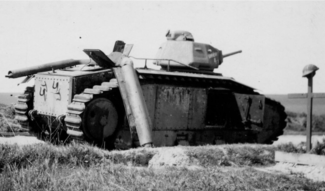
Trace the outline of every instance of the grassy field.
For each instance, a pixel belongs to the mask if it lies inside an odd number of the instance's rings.
[[[91,146],[74,144],[69,146],[61,146],[57,147],[45,144],[39,144],[31,146],[0,145],[0,183],[3,190],[251,190],[319,190],[325,187],[325,182],[314,182],[298,174],[286,175],[272,174],[254,169],[273,164],[274,150],[273,146],[239,145],[192,147],[158,148],[144,149],[136,149],[125,151],[118,151],[108,152]],[[168,158],[161,158],[166,153],[172,153]]]
[[[277,146],[253,145],[234,145],[187,147],[133,149],[126,151],[106,151],[87,145],[72,144],[65,146],[56,146],[45,143],[21,146],[0,144],[0,180],[1,190],[70,190],[74,191],[85,190],[212,190],[318,190],[325,189],[325,182],[315,182],[306,178],[300,173],[294,173],[290,175],[276,174],[265,172],[258,169],[274,165],[274,151],[279,150],[291,152],[304,152],[302,145],[284,144]],[[16,123],[13,117],[13,110],[12,106],[1,105],[0,110],[1,117],[0,126],[1,131],[11,131]],[[317,146],[313,153],[325,155],[325,141]],[[300,123],[298,115],[292,114],[292,122]],[[13,131],[20,131],[19,126]]]
[[[287,95],[277,94],[272,94],[268,95],[265,95],[268,97],[277,101],[278,101],[285,107],[286,111],[289,111],[297,113],[306,113],[307,108],[307,104],[306,99],[289,99]],[[325,115],[325,98],[318,98],[313,100],[313,114],[318,115]]]

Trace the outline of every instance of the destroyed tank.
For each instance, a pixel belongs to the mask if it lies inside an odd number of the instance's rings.
[[[18,102],[15,106],[16,118],[23,128],[27,128],[39,138],[56,142],[67,142],[71,141],[86,142],[109,149],[126,149],[141,146],[211,145],[230,143],[252,143],[271,144],[282,133],[286,125],[284,108],[281,104],[258,93],[255,89],[233,79],[214,72],[222,63],[224,58],[242,51],[226,54],[210,45],[195,42],[191,33],[184,31],[167,32],[167,41],[160,46],[155,59],[143,58],[144,68],[134,68],[133,62],[135,58],[128,55],[134,45],[126,44],[122,41],[116,41],[113,52],[107,55],[97,49],[84,49],[90,60],[66,60],[19,70],[10,71],[6,77],[13,78],[25,76],[24,83],[35,77],[35,86],[27,87],[24,93],[18,96]],[[149,69],[146,63],[150,60],[161,69]]]

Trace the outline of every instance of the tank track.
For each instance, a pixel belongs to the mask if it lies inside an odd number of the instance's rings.
[[[279,136],[280,136],[284,133],[284,129],[285,129],[287,124],[286,120],[287,118],[287,114],[286,114],[284,106],[280,103],[276,101],[269,98],[265,97],[265,101],[267,105],[268,104],[274,107],[277,112],[278,113],[280,118],[279,123],[279,127],[275,130],[273,134],[265,143],[266,144],[271,144],[275,141],[277,141]]]
[[[96,85],[91,88],[87,88],[80,94],[78,94],[74,95],[72,102],[68,105],[67,109],[67,113],[65,119],[64,119],[66,127],[67,127],[67,134],[76,142],[82,143],[87,141],[87,138],[83,131],[82,126],[82,122],[83,114],[88,104],[94,99],[98,97],[101,97],[113,89],[118,87],[117,80],[114,78],[108,82],[104,82],[100,85]]]
[[[28,112],[33,109],[33,101],[34,87],[26,87],[26,88],[23,94],[18,95],[18,103],[14,106],[15,112],[15,118],[21,126],[22,128],[30,130],[30,119],[28,115]]]

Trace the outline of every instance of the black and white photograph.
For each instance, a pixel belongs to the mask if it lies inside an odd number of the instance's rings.
[[[294,190],[325,191],[325,1],[156,1],[70,1],[0,1],[0,122],[0,190],[7,191],[43,190],[48,191],[116,191],[159,191],[163,190],[242,191],[266,190],[271,191]]]

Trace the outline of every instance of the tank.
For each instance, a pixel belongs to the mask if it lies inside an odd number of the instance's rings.
[[[253,143],[270,144],[282,134],[286,124],[286,116],[283,105],[260,94],[253,88],[214,71],[223,63],[224,58],[242,52],[238,51],[227,54],[208,44],[195,42],[192,33],[185,31],[167,31],[167,40],[159,48],[155,58],[142,58],[144,67],[134,69],[133,62],[137,58],[129,56],[133,45],[126,44],[122,41],[116,41],[113,52],[108,55],[97,49],[84,49],[90,60],[66,60],[14,71],[10,71],[6,77],[13,78],[26,76],[23,82],[35,78],[35,83],[33,87],[27,87],[24,93],[18,96],[18,102],[15,106],[16,118],[23,128],[27,128],[38,138],[56,143],[67,143],[73,141],[90,143],[106,149],[125,149],[143,146],[212,145],[230,143]],[[160,69],[148,68],[147,63],[151,59]]]

